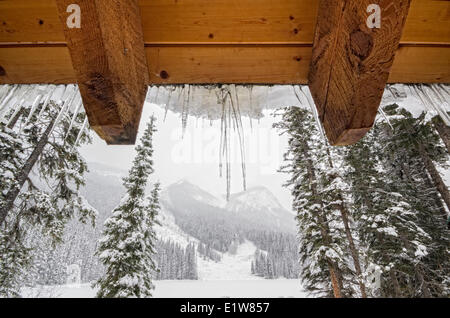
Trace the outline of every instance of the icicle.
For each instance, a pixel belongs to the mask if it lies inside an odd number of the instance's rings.
[[[441,89],[441,91],[445,93],[448,97],[449,99],[450,97],[450,93],[447,89],[447,85],[443,84],[439,84],[439,86]]]
[[[4,85],[0,84],[0,108],[3,103],[3,101],[9,94],[9,93],[14,86],[15,85],[7,85],[9,84]]]
[[[157,86],[156,89],[155,99],[154,104],[157,104],[158,106],[158,98],[159,96],[160,86]]]
[[[233,124],[233,107],[232,96],[229,88],[226,86],[221,88],[219,92],[216,93],[218,99],[218,103],[222,104],[221,128],[221,132],[219,154],[219,167],[220,177],[223,177],[223,159],[225,156],[225,167],[226,182],[227,194],[226,193],[227,202],[230,198],[231,194],[231,134],[230,129]],[[229,106],[227,110],[227,102],[229,98],[230,108]],[[247,186],[244,184],[245,188]],[[245,175],[245,168],[244,173]]]
[[[9,101],[14,94],[18,87],[17,85],[13,87],[2,101],[0,107],[0,111],[2,111],[4,107],[6,107]]]
[[[228,120],[227,126],[226,143],[226,173],[227,193],[227,201],[229,201],[231,193],[231,136],[230,132],[231,120],[231,107],[229,107],[227,117],[226,119]],[[226,98],[226,94],[224,97],[226,102],[227,96]]]
[[[269,93],[271,89],[271,87],[269,86],[264,86],[265,95],[264,98],[264,103],[261,103],[261,104],[260,108],[265,109],[263,108],[268,108]]]
[[[301,99],[299,94],[297,92],[296,88],[298,88],[298,91],[302,93],[302,94],[305,98],[309,106],[315,120],[316,124],[317,127],[320,133],[323,140],[327,140],[326,136],[325,138],[325,133],[321,122],[315,105],[309,92],[310,91],[305,91],[302,86],[298,85],[294,85],[293,88],[295,94],[298,100],[300,105],[304,105]]]
[[[183,99],[182,116],[182,137],[183,139],[186,131],[188,117],[189,113],[189,109],[190,91],[190,85],[184,85],[183,95]],[[187,94],[186,92],[186,86],[187,86]]]
[[[384,118],[390,127],[392,131],[393,129],[394,131],[394,128],[386,114],[383,109],[383,107],[379,107],[379,112]]]
[[[430,85],[430,88],[431,90],[434,94],[440,103],[444,104],[446,103],[445,98],[441,94],[439,90],[438,90],[436,85]]]
[[[46,98],[45,99],[40,112],[39,113],[37,120],[38,123],[41,119],[47,107],[50,102],[52,96],[56,89],[56,86],[53,88],[54,89],[49,91]]]
[[[240,146],[241,162],[241,167],[243,182],[243,188],[245,192],[247,188],[246,183],[246,168],[245,149],[245,145],[244,132],[240,110],[239,100],[235,84],[231,85],[230,99],[231,105],[233,109],[233,113],[234,117]]]
[[[425,92],[422,87],[414,85],[410,86],[411,91],[414,95],[414,92],[419,98],[426,109],[438,115],[442,118],[446,125],[450,125],[450,118],[447,113],[443,111],[433,103],[432,99]]]
[[[439,98],[437,101],[433,99],[431,95],[428,94],[427,89],[429,87],[422,84],[420,87],[421,90],[430,104],[430,105],[437,113],[442,119],[447,126],[450,126],[450,117],[446,110],[442,107],[444,105],[439,105],[437,104],[441,102]],[[431,91],[434,93],[432,89]],[[441,104],[445,104],[445,102]]]
[[[6,126],[10,126],[14,120],[15,118],[22,109],[23,108],[23,104],[25,101],[23,98],[16,108],[13,114],[12,114],[7,122]]]
[[[50,133],[52,133],[57,126],[60,122],[65,114],[69,111],[71,105],[76,96],[76,91],[74,91],[73,90],[72,95],[66,94],[68,95],[64,94],[64,97],[68,98],[67,100],[63,102],[61,109],[56,118],[54,124]],[[69,97],[70,95],[70,99]]]
[[[406,99],[407,97],[407,95],[403,88],[403,92],[399,89],[398,90],[398,85],[394,86],[395,85],[388,85],[387,88],[388,90],[392,95],[395,101],[399,101],[401,99]],[[404,88],[404,85],[399,86],[401,87]]]
[[[65,139],[66,140],[74,124],[80,110],[82,105],[83,105],[82,101],[80,100],[75,109],[73,113],[73,115],[68,129],[66,134]]]
[[[222,106],[222,110],[221,127],[221,132],[219,146],[219,177],[221,178],[223,177],[223,173],[222,154],[222,144],[224,132],[224,109]]]
[[[21,133],[24,126],[25,127],[29,122],[36,111],[36,110],[38,107],[42,98],[42,95],[38,95],[35,99],[32,106],[29,114],[25,122],[25,123],[20,130]]]
[[[86,116],[84,121],[77,136],[76,140],[73,146],[74,149],[78,144],[87,126],[88,122],[88,117]]]
[[[168,87],[169,95],[168,93],[168,97],[165,107],[165,111],[164,118],[163,122],[165,122],[167,117],[168,112],[171,99],[172,95],[176,89],[175,87],[170,87],[169,89]]]
[[[247,86],[247,88],[249,96],[249,109],[250,107],[249,114],[252,114],[253,114],[253,107],[252,94],[252,90],[253,86],[251,85],[249,86]],[[249,115],[250,124],[250,128],[253,132],[253,126],[252,117]]]
[[[304,94],[314,116],[317,126],[320,132],[323,139],[324,140],[328,140],[325,135],[325,132],[320,119],[319,116],[317,109],[310,93],[309,88],[308,91],[304,90],[302,86],[301,89],[301,90],[303,94]]]
[[[13,107],[16,107],[15,111],[14,112],[12,116],[6,121],[8,126],[10,124],[13,119],[21,109],[25,101],[25,97],[31,90],[32,86],[26,85],[27,86],[23,85],[25,86],[20,87],[19,91],[17,92],[18,94],[12,98],[0,112],[0,122],[5,122],[6,117]],[[17,108],[17,104],[18,106],[19,104],[19,108]]]
[[[39,105],[42,98],[42,95],[38,95],[35,99],[33,103],[29,114],[25,122],[25,124],[26,126],[36,111]]]

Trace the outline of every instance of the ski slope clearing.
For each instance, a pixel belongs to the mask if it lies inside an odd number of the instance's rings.
[[[253,260],[256,249],[256,247],[251,241],[246,241],[238,246],[235,254],[227,253],[222,254],[222,260],[217,263],[209,260],[207,261],[200,257],[198,259],[198,269],[199,279],[208,281],[215,280],[232,280],[236,281],[245,280],[262,280],[264,279],[251,274],[251,261]]]

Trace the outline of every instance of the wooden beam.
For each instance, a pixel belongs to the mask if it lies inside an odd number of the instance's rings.
[[[400,40],[410,5],[411,0],[319,0],[319,12],[309,76],[309,86],[325,131],[331,145],[347,145],[359,141],[372,127],[379,107]],[[370,14],[376,14],[369,7],[374,4],[378,5],[380,13],[380,25],[376,24],[369,28],[368,18]],[[375,17],[371,15],[370,22]]]
[[[185,0],[179,1],[157,0],[139,0],[143,26],[144,42],[148,44],[203,43],[283,43],[312,44],[317,17],[319,0]],[[66,41],[60,25],[55,0],[0,0],[0,42],[21,43],[61,43]],[[410,12],[407,19],[401,43],[405,44],[432,43],[450,43],[450,1],[430,0],[412,0]]]
[[[145,49],[149,70],[149,84],[169,84],[242,83],[265,84],[307,84],[312,51],[312,47],[296,46],[179,46],[152,46]],[[76,78],[67,47],[63,46],[39,47],[0,47],[0,67],[5,71],[0,74],[0,84],[19,84],[48,83],[61,84],[76,83]],[[396,55],[388,83],[450,83],[450,46],[401,46]],[[164,70],[167,76],[162,76]]]
[[[148,82],[148,70],[146,61],[138,1],[134,0],[56,0],[60,18],[63,27],[75,74],[88,118],[91,126],[108,144],[134,144],[135,142]],[[81,27],[69,27],[67,21],[70,15],[76,12],[67,8],[74,3],[81,9]]]

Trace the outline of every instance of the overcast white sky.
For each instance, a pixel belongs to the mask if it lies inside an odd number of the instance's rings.
[[[220,121],[216,121],[211,124],[206,120],[189,117],[187,128],[183,139],[180,114],[169,112],[164,122],[165,111],[162,107],[152,104],[146,103],[144,109],[139,133],[142,133],[151,115],[154,114],[157,119],[157,132],[154,138],[154,146],[155,176],[165,187],[180,180],[185,179],[217,196],[224,196],[226,192],[226,179],[219,176],[219,165]],[[251,126],[249,118],[242,118],[244,128],[247,174],[247,187],[264,186],[271,190],[279,199],[280,203],[287,209],[291,211],[291,196],[289,191],[281,186],[288,176],[277,172],[282,160],[282,156],[287,146],[287,138],[279,135],[272,125],[275,120],[268,110],[258,124],[254,119]],[[93,144],[84,147],[80,150],[88,162],[97,162],[127,170],[129,169],[134,157],[134,146],[108,146],[95,134]],[[243,190],[239,145],[236,133],[232,141],[232,193],[239,192]]]

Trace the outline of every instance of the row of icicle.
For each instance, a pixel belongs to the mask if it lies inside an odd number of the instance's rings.
[[[150,86],[146,101],[165,107],[166,115],[169,110],[181,114],[182,128],[184,134],[189,116],[221,121],[221,127],[219,169],[220,176],[225,172],[227,187],[227,198],[230,198],[231,174],[230,153],[232,132],[236,133],[239,141],[243,182],[243,188],[246,189],[245,141],[244,139],[242,117],[250,117],[250,126],[252,118],[258,120],[263,117],[263,109],[276,109],[282,107],[295,106],[310,109],[313,114],[323,138],[326,138],[318,114],[308,87],[303,85],[275,85],[271,86],[255,85],[184,85]],[[29,108],[30,110],[26,123],[32,118],[39,106],[43,105],[38,116],[38,122],[51,101],[62,108],[54,124],[54,128],[69,110],[74,112],[68,132],[73,128],[76,116],[84,110],[81,97],[77,85],[0,85],[0,121],[9,124],[22,108]],[[418,116],[425,110],[430,118],[439,115],[446,125],[450,126],[449,103],[450,97],[449,86],[444,84],[415,84],[411,85],[401,84],[387,85],[383,97],[382,106],[396,103]],[[81,137],[88,127],[88,121],[87,117],[80,128],[78,136],[74,146],[78,144]],[[380,106],[380,115],[385,115]],[[12,116],[6,116],[12,112]]]
[[[21,109],[31,109],[26,119],[24,127],[28,124],[40,105],[42,106],[37,117],[37,123],[41,120],[42,116],[50,103],[53,103],[61,108],[56,118],[51,131],[55,129],[62,119],[69,111],[73,112],[69,128],[66,133],[66,137],[72,129],[77,128],[79,132],[73,147],[76,147],[84,133],[89,129],[88,120],[87,115],[81,127],[74,127],[76,118],[80,112],[84,112],[83,103],[77,85],[0,85],[0,122],[5,123],[8,127]]]
[[[243,186],[246,190],[245,140],[243,134],[242,116],[250,117],[250,127],[252,123],[251,118],[258,120],[263,117],[263,110],[294,106],[310,109],[313,114],[322,137],[325,139],[325,134],[320,120],[319,115],[308,87],[304,85],[238,85],[230,84],[228,85],[163,85],[151,86],[148,93],[147,102],[164,106],[166,115],[169,110],[181,114],[183,136],[186,129],[188,116],[207,119],[211,121],[216,120],[221,120],[221,127],[219,173],[222,178],[224,165],[225,167],[227,190],[227,198],[230,198],[230,182],[231,168],[230,161],[231,135],[233,131],[237,134],[240,145],[242,168]],[[416,116],[425,111],[430,119],[438,114],[446,124],[450,126],[449,105],[450,96],[448,86],[444,84],[435,84],[431,85],[421,84],[396,84],[387,86],[383,96],[382,107],[395,103],[408,110]],[[378,113],[386,118],[386,117],[381,106]]]

